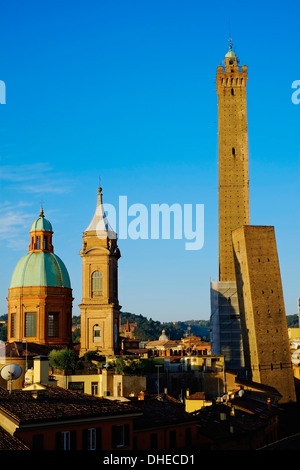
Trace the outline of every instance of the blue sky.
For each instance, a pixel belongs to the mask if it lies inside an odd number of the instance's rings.
[[[216,68],[221,64],[228,49],[229,27],[234,49],[242,64],[248,65],[248,115],[251,224],[274,225],[276,235],[287,314],[297,313],[297,299],[299,295],[299,120],[300,106],[291,103],[292,82],[300,79],[299,2],[210,2],[169,0],[58,2],[28,1],[2,2],[0,21],[0,79],[6,83],[6,104],[1,106],[0,145],[0,314],[6,313],[6,298],[12,272],[17,262],[28,250],[30,224],[38,215],[42,201],[46,216],[53,224],[55,253],[63,259],[69,272],[75,298],[73,312],[78,315],[81,298],[81,257],[82,233],[94,215],[99,176],[103,187],[104,202],[118,206],[118,196],[127,195],[129,205],[139,203],[149,207],[154,203],[204,204],[204,247],[197,251],[186,251],[184,240],[119,240],[122,257],[119,262],[119,299],[123,309],[162,321],[210,319],[210,280],[218,280],[218,181]]]

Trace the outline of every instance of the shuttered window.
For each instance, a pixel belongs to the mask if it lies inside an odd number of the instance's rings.
[[[130,429],[129,424],[123,424],[125,425],[120,425],[112,426],[112,447],[114,448],[125,447],[129,446],[130,440]]]
[[[37,325],[37,323],[36,312],[29,312],[25,314],[25,337],[36,337]]]
[[[102,294],[103,284],[103,277],[101,272],[99,271],[95,271],[92,273],[91,282],[91,291],[92,297],[96,296],[100,296]]]

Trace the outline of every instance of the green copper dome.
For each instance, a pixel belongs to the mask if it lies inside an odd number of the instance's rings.
[[[30,231],[52,231],[52,226],[49,220],[45,219],[43,209],[41,209],[40,216],[32,223]]]
[[[225,57],[234,58],[236,57],[236,54],[231,50],[230,50],[226,53]]]
[[[35,286],[64,287],[71,288],[70,280],[68,272],[62,260],[58,256],[51,252],[39,251],[33,251],[35,252],[30,252],[21,258],[15,268],[11,279],[10,288],[19,287]]]

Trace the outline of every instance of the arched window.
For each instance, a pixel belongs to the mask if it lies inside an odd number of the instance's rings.
[[[92,273],[91,282],[91,293],[92,297],[102,295],[103,281],[103,277],[101,272],[99,271],[95,271]]]

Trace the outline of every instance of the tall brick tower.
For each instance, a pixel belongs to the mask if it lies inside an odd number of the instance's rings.
[[[235,256],[236,276],[241,317],[241,324],[244,348],[245,363],[248,379],[276,388],[282,396],[280,403],[296,402],[296,397],[292,363],[281,279],[274,227],[270,226],[243,226],[233,231],[232,237]]]
[[[118,300],[118,260],[121,255],[117,243],[117,235],[111,228],[105,214],[102,201],[102,188],[98,189],[96,212],[91,222],[83,234],[83,246],[80,252],[82,259],[82,302],[80,306],[81,312],[81,354],[91,350],[98,351],[105,355],[113,355],[118,352],[119,330],[119,312],[121,307]]]
[[[224,65],[218,66],[217,71],[216,83],[218,99],[218,135],[219,169],[219,282],[211,282],[211,331],[212,353],[225,355],[226,365],[237,370],[244,365],[243,359],[239,312],[232,241],[232,231],[241,226],[249,224],[249,191],[248,158],[247,102],[246,94],[247,76],[247,66],[239,66],[237,57],[233,50],[230,42],[229,50],[225,56]]]
[[[218,117],[219,159],[219,281],[235,281],[235,271],[232,242],[232,231],[240,226],[249,225],[249,187],[248,162],[247,102],[246,95],[247,73],[247,66],[243,65],[240,70],[237,58],[230,45],[229,51],[225,57],[225,67],[218,65],[217,72]]]

